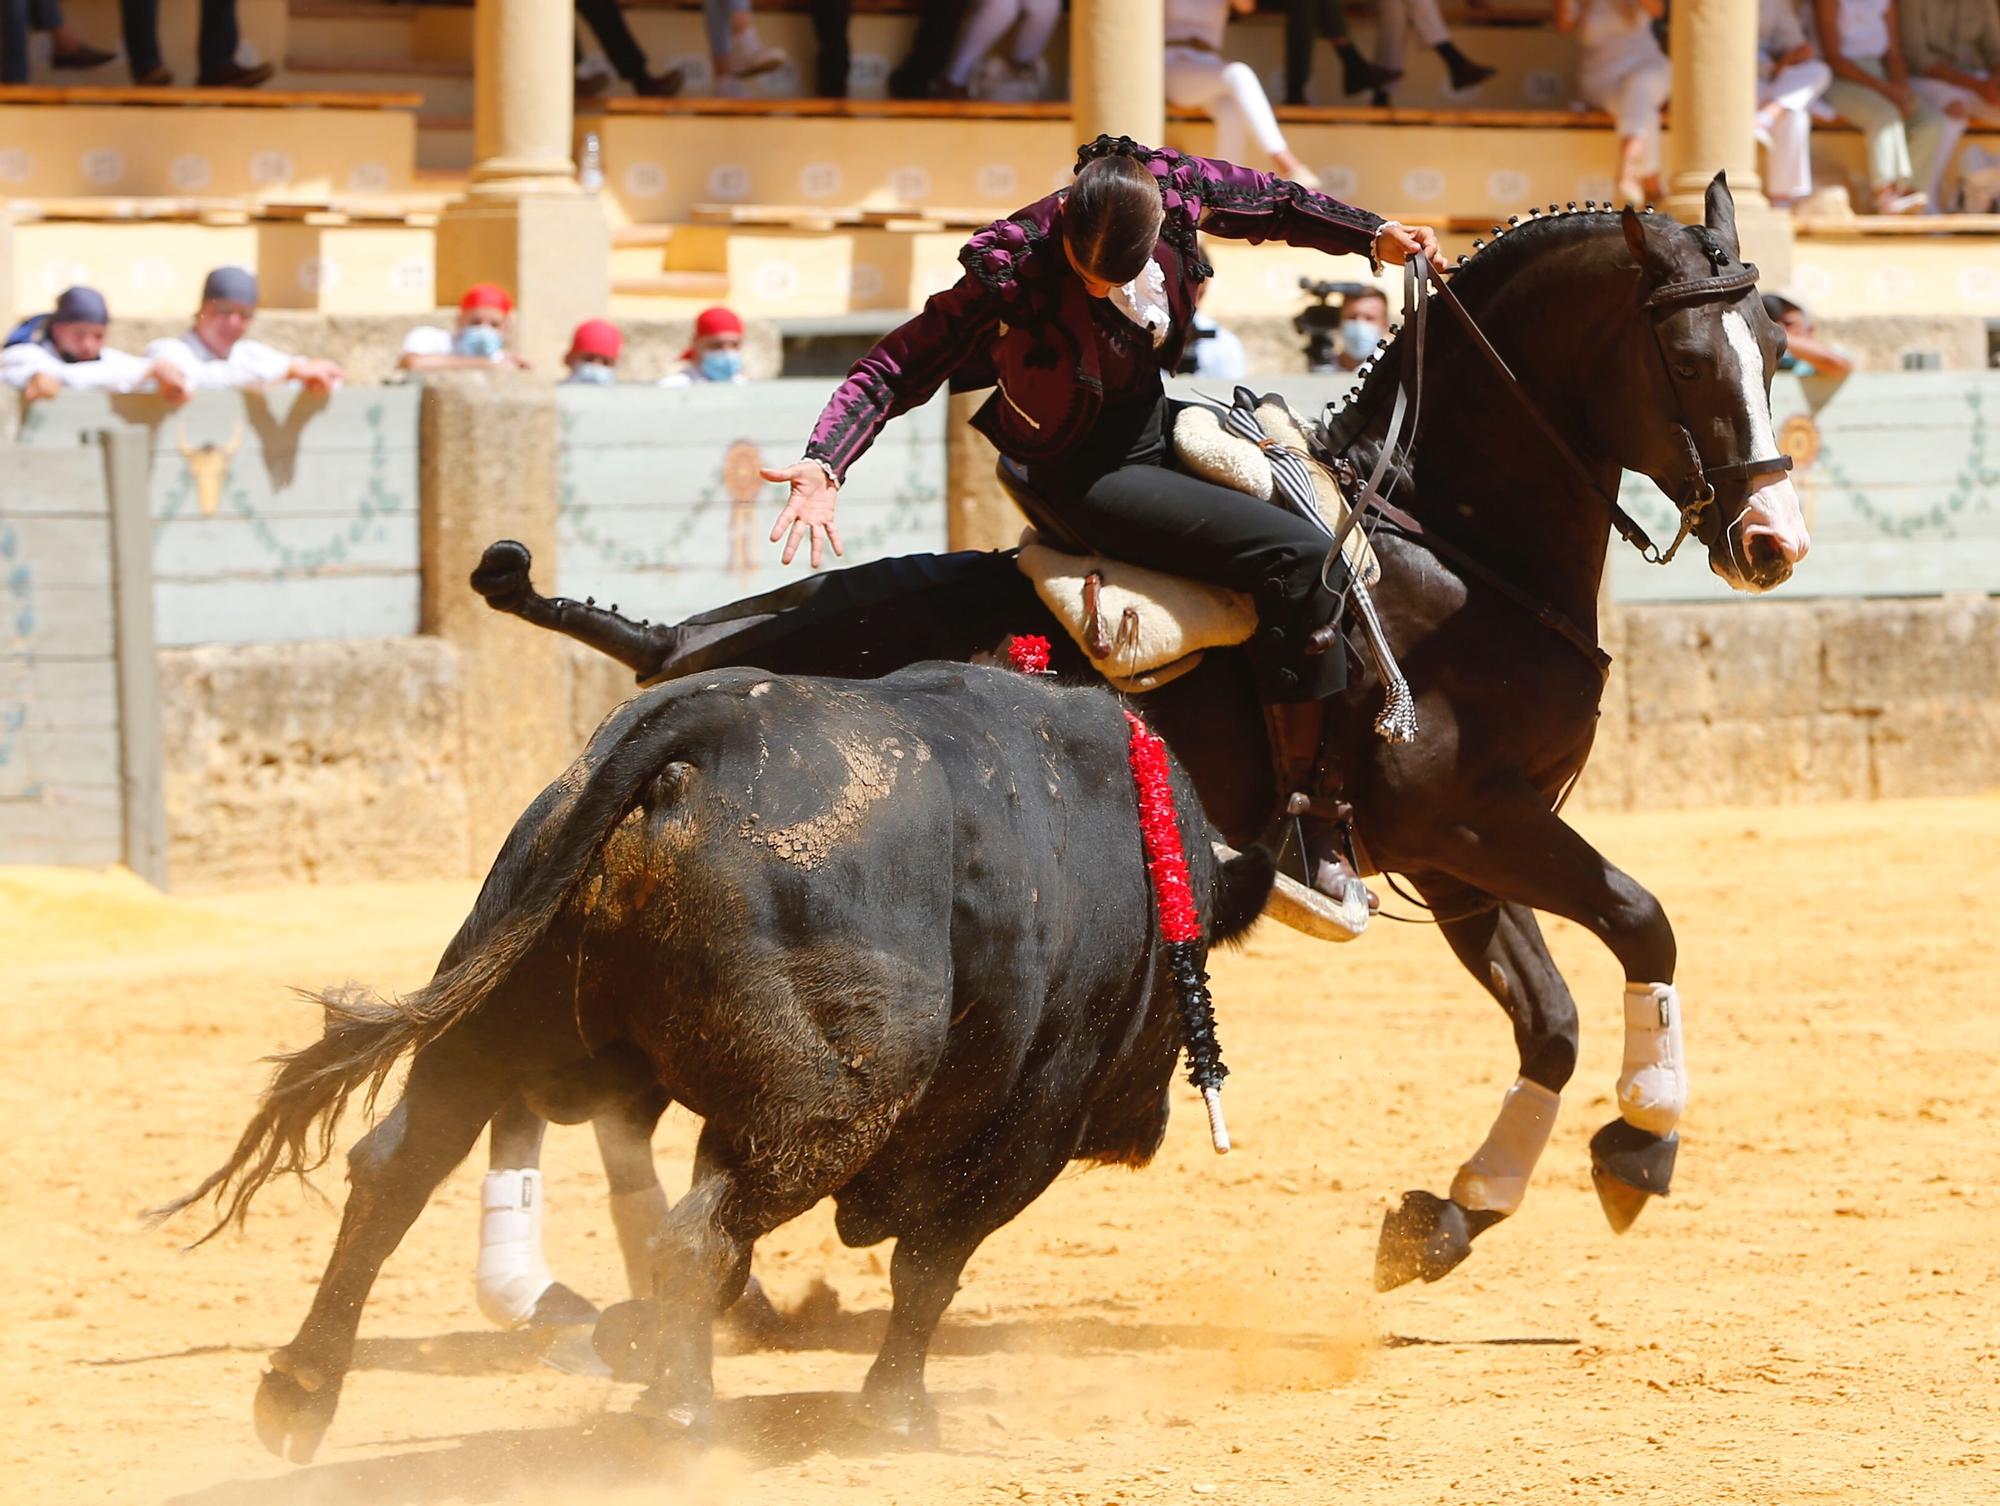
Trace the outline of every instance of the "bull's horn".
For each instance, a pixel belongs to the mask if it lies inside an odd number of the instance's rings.
[[[175,428],[175,435],[178,451],[185,458],[191,458],[195,448],[190,445],[186,438],[184,420],[177,418]]]
[[[233,456],[240,446],[243,437],[242,422],[239,416],[233,427],[231,437],[225,446],[221,447],[223,455]]]
[[[1282,874],[1278,876],[1262,913],[1297,931],[1324,940],[1339,942],[1354,940],[1365,932],[1369,917],[1365,887],[1358,880],[1350,884],[1346,897],[1338,902]],[[1216,855],[1225,862],[1241,855],[1224,843],[1214,842]]]

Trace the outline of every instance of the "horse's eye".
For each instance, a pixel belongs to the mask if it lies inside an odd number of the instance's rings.
[[[1694,380],[1697,375],[1696,368],[1690,363],[1676,363],[1674,370],[1677,376],[1684,380]]]

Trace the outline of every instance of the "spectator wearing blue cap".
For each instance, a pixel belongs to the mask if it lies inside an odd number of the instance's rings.
[[[21,390],[28,401],[51,397],[66,388],[136,391],[158,382],[157,362],[104,346],[109,316],[106,301],[96,289],[74,286],[58,297],[53,311],[27,319],[9,332],[0,353],[0,382]]]
[[[327,392],[342,379],[341,367],[329,360],[295,357],[246,336],[257,311],[258,288],[255,276],[241,267],[227,266],[212,270],[204,284],[202,300],[189,332],[153,341],[147,348],[147,357],[174,367],[181,379],[172,391],[165,376],[160,379],[161,391],[179,401],[195,390],[242,388],[297,381],[316,392]]]

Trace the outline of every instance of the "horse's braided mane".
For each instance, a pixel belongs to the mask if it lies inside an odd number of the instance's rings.
[[[1475,240],[1473,253],[1459,256],[1451,277],[1452,288],[1472,308],[1479,306],[1488,285],[1512,275],[1519,261],[1547,248],[1552,242],[1601,233],[1617,224],[1621,211],[1589,200],[1582,208],[1573,202],[1530,211],[1494,226],[1490,238]],[[1403,335],[1399,332],[1385,340],[1361,370],[1361,383],[1349,392],[1341,408],[1330,405],[1308,438],[1318,459],[1329,460],[1349,453],[1363,443],[1370,420],[1391,401],[1400,368],[1398,356]],[[1656,212],[1648,205],[1642,213],[1652,217]]]

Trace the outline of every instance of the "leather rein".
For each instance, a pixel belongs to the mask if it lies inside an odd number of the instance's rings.
[[[1651,564],[1667,565],[1717,500],[1712,478],[1743,473],[1747,485],[1756,475],[1791,470],[1792,457],[1781,455],[1705,467],[1683,414],[1676,412],[1676,426],[1691,462],[1685,495],[1673,499],[1680,521],[1675,538],[1663,552],[1638,522],[1604,489],[1516,376],[1455,293],[1425,257],[1413,257],[1404,264],[1404,360],[1383,445],[1328,553],[1323,579],[1334,569],[1348,534],[1369,513],[1496,591],[1568,641],[1607,676],[1611,660],[1594,638],[1554,606],[1531,595],[1388,500],[1392,464],[1408,460],[1421,410],[1423,350],[1431,297],[1442,300],[1578,485],[1602,504],[1615,531]],[[1653,334],[1671,392],[1676,389],[1659,327],[1661,314],[1711,300],[1737,297],[1757,282],[1755,265],[1742,262],[1726,272],[1718,255],[1716,275],[1661,284],[1648,292],[1642,306],[1653,318]]]

